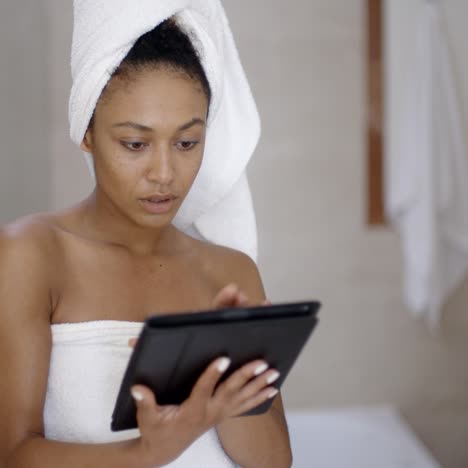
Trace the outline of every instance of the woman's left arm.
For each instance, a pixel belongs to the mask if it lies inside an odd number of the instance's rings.
[[[254,416],[242,416],[229,419],[218,425],[216,429],[222,445],[226,452],[233,461],[244,468],[277,468],[289,468],[292,464],[292,456],[287,427],[280,395],[278,394],[269,410],[265,414]]]
[[[260,415],[235,417],[225,421],[216,427],[219,438],[225,451],[233,461],[244,468],[289,468],[292,464],[292,455],[289,437],[281,396],[277,394],[268,412]],[[265,304],[265,295],[263,285],[255,263],[245,255],[237,254],[234,262],[228,265],[232,268],[225,269],[229,274],[228,282],[235,283],[238,287],[231,285],[223,289],[215,299],[214,303],[215,307],[224,307],[231,304],[248,305]]]

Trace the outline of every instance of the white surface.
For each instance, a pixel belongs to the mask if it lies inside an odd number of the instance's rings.
[[[338,410],[300,411],[287,411],[286,415],[288,420],[294,459],[293,468],[442,468],[431,456],[393,407],[383,407],[349,408]]]

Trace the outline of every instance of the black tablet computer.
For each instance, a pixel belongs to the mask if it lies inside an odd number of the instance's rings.
[[[287,376],[317,322],[317,313],[320,306],[319,302],[314,301],[245,308],[230,308],[213,311],[151,316],[145,322],[137,343],[129,361],[116,402],[112,416],[111,429],[115,431],[137,428],[136,407],[130,392],[131,387],[136,384],[146,385],[153,390],[160,405],[182,403],[189,395],[197,379],[212,361],[221,356],[228,356],[231,360],[231,365],[221,378],[220,383],[241,366],[255,359],[263,359],[272,367],[280,371],[280,376],[273,386],[279,389]],[[244,415],[260,414],[268,410],[273,400],[268,400]]]

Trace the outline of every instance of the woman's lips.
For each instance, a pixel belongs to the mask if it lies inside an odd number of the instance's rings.
[[[139,202],[146,212],[153,214],[163,214],[169,212],[172,208],[176,197],[172,196],[169,196],[165,198],[155,198],[139,199]]]

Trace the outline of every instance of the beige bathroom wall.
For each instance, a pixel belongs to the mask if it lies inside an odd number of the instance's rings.
[[[260,266],[269,296],[273,301],[318,298],[323,301],[321,323],[283,389],[287,407],[310,407],[370,404],[388,402],[398,407],[418,434],[446,468],[468,467],[468,365],[468,281],[455,295],[446,308],[442,326],[437,335],[431,334],[425,325],[412,319],[402,303],[402,262],[398,238],[389,228],[368,228],[365,224],[365,8],[365,2],[360,0],[296,0],[292,2],[257,0],[253,2],[225,2],[263,119],[263,136],[250,170],[254,198],[257,209],[260,239]],[[468,62],[465,47],[468,38],[464,21],[468,12],[468,2],[449,0],[443,2],[447,14],[459,78],[463,86],[464,109],[468,110]],[[402,16],[412,9],[415,0],[401,0]]]
[[[48,143],[50,124],[48,118],[49,112],[48,81],[48,54],[45,54],[46,38],[46,19],[39,2],[32,0],[25,0],[19,3],[11,2],[0,2],[0,196],[0,223],[4,223],[33,211],[46,210],[49,206],[50,168],[49,147]]]
[[[55,210],[64,208],[88,195],[93,187],[93,182],[88,171],[81,151],[70,139],[69,133],[68,110],[68,101],[71,85],[70,54],[72,38],[73,1],[44,0],[43,5],[50,24],[47,46],[51,56],[49,88],[51,112],[50,118],[51,126],[50,138],[51,158],[51,169],[50,208]]]
[[[457,292],[446,307],[442,327],[437,335],[432,335],[424,324],[411,319],[401,300],[401,257],[397,236],[388,228],[368,228],[365,224],[365,86],[364,79],[365,25],[363,0],[225,0],[225,5],[263,120],[263,136],[249,170],[257,213],[260,241],[259,265],[269,297],[274,301],[319,298],[323,303],[321,322],[284,387],[285,405],[292,408],[391,403],[401,409],[414,429],[446,468],[468,467],[468,367],[465,360],[468,355],[468,283]],[[72,19],[71,2],[43,0],[48,25],[47,36],[48,89],[41,95],[30,92],[33,105],[23,107],[22,117],[31,108],[29,128],[43,136],[29,139],[27,166],[33,170],[24,172],[25,162],[14,164],[2,154],[0,215],[7,217],[25,210],[36,210],[46,196],[51,210],[64,207],[86,195],[92,186],[79,150],[68,140],[67,101],[70,83],[69,58]],[[468,38],[464,22],[468,8],[465,0],[445,0],[446,7],[463,96],[464,110],[468,110],[468,59],[464,49]],[[48,139],[49,163],[37,158],[39,141],[45,146]],[[24,137],[14,125],[12,148]],[[32,52],[22,49],[21,53],[37,54],[37,41]],[[5,204],[5,197],[15,199]]]

